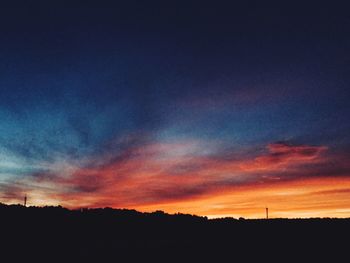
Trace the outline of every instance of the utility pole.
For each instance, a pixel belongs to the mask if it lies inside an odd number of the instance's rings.
[[[270,218],[268,216],[268,207],[266,207],[266,219]]]
[[[26,206],[27,202],[27,195],[25,195],[24,198],[24,206]]]

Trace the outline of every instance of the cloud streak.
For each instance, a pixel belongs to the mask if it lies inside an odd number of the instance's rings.
[[[304,164],[308,164],[322,162],[320,155],[326,151],[328,147],[322,146],[296,145],[296,146],[287,144],[282,142],[277,143],[272,143],[267,146],[268,154],[256,157],[253,161],[242,164],[241,168],[246,171],[266,171],[281,170],[286,169],[291,166],[296,166]]]
[[[196,140],[187,140],[175,142],[146,142],[142,140],[137,143],[130,143],[130,147],[126,147],[124,140],[119,140],[119,144],[124,144],[118,151],[92,157],[84,166],[71,168],[66,174],[53,171],[32,174],[24,180],[28,183],[34,182],[38,186],[50,187],[49,192],[44,188],[31,190],[55,203],[59,203],[72,208],[84,206],[94,207],[107,206],[118,207],[143,208],[162,204],[166,206],[171,203],[186,202],[192,203],[196,200],[206,199],[211,196],[224,196],[228,193],[240,188],[263,185],[267,187],[281,183],[292,182],[309,178],[316,178],[320,180],[334,176],[331,171],[324,170],[321,176],[320,171],[332,162],[332,158],[327,154],[327,146],[296,145],[284,142],[269,143],[264,150],[258,154],[243,154],[230,159],[220,158],[223,153],[202,148],[210,147],[209,143]],[[10,200],[18,196],[5,195],[4,198]],[[14,192],[24,193],[23,189],[18,189]],[[333,190],[329,188],[329,195]],[[12,191],[9,187],[6,192]]]

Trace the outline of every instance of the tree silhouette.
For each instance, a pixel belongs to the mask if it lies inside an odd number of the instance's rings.
[[[213,260],[222,261],[226,258],[253,260],[255,256],[259,254],[264,255],[266,251],[272,251],[270,261],[281,259],[276,255],[281,253],[291,259],[300,260],[301,255],[304,259],[313,259],[320,254],[324,260],[331,255],[333,260],[347,251],[347,243],[341,240],[348,237],[350,228],[350,219],[344,219],[317,218],[311,219],[280,219],[260,220],[225,218],[215,219],[185,214],[170,215],[159,210],[153,213],[142,213],[134,210],[105,208],[69,210],[59,206],[33,207],[27,207],[20,205],[5,205],[0,203],[1,232],[0,247],[2,251],[2,257],[9,256],[15,262],[23,257],[27,260],[45,259],[47,261],[57,260],[61,262],[71,261],[82,262],[104,262],[111,261],[132,262],[181,262],[191,260],[195,262]],[[22,240],[27,240],[25,246],[19,247]]]

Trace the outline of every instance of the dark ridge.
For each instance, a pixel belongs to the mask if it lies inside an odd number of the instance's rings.
[[[29,261],[66,262],[166,262],[208,261],[221,262],[228,259],[233,263],[237,260],[252,261],[256,259],[280,262],[285,262],[285,259],[296,261],[304,260],[312,262],[318,257],[333,262],[347,253],[348,246],[346,241],[350,233],[350,219],[321,218],[305,219],[278,219],[260,220],[225,218],[211,219],[194,215],[182,214],[171,215],[160,211],[149,213],[142,213],[135,210],[105,208],[72,210],[61,207],[26,207],[19,205],[8,205],[0,204],[1,232],[0,246],[3,258],[9,257],[10,261],[5,262],[19,262],[24,259]]]

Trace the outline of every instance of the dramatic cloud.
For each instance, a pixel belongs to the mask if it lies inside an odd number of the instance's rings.
[[[282,171],[287,168],[291,166],[321,162],[320,154],[326,151],[328,147],[322,146],[315,146],[301,145],[297,146],[289,145],[285,143],[272,143],[267,146],[268,150],[268,154],[256,157],[253,161],[242,164],[241,169],[248,171],[270,171],[277,170]]]
[[[50,172],[35,173],[21,182],[33,185],[25,190],[17,187],[14,196],[7,194],[2,197],[11,201],[28,190],[33,192],[31,199],[32,203],[40,204],[40,199],[35,201],[34,196],[47,199],[54,203],[59,203],[72,208],[84,206],[95,207],[105,206],[137,208],[148,210],[152,207],[171,206],[170,211],[183,211],[180,205],[177,209],[175,204],[197,203],[215,196],[223,199],[235,191],[239,192],[259,186],[262,191],[271,188],[291,189],[293,184],[300,184],[309,178],[318,182],[328,182],[334,176],[331,170],[324,170],[333,160],[327,153],[327,146],[296,145],[282,142],[268,144],[265,150],[257,154],[244,154],[228,159],[220,159],[221,152],[204,149],[210,147],[211,143],[195,140],[182,142],[144,143],[139,144],[131,143],[129,147],[123,147],[121,151],[105,153],[101,156],[95,156],[82,167],[71,168],[67,174]],[[329,188],[317,195],[330,195],[347,192],[337,186]],[[206,213],[216,213],[220,212],[215,209]],[[221,212],[227,214],[228,207]],[[12,188],[10,187],[5,192],[10,192]],[[125,143],[121,139],[119,143]]]
[[[107,5],[96,8],[96,4],[51,5],[45,0],[33,5],[29,13],[28,6],[10,4],[0,9],[0,22],[7,27],[1,40],[1,65],[0,65],[0,202],[21,203],[25,192],[28,196],[28,203],[37,205],[62,204],[74,208],[83,206],[114,206],[147,210],[155,208],[169,211],[185,211],[200,214],[233,214],[234,207],[239,207],[244,215],[254,215],[262,196],[269,191],[290,192],[293,187],[301,190],[304,180],[317,200],[309,200],[309,192],[303,197],[295,199],[295,206],[284,206],[297,211],[297,199],[306,209],[307,203],[313,207],[321,200],[326,204],[326,196],[335,201],[346,215],[344,198],[350,169],[350,83],[346,58],[348,58],[348,9],[319,4],[316,13],[314,5],[269,7],[263,2],[259,8],[244,4],[212,5],[187,2],[170,7],[146,3],[137,6],[112,0]],[[269,199],[270,204],[275,203],[280,211],[284,210],[282,198]],[[342,190],[335,185],[322,189],[333,180],[342,185],[341,178],[345,178]],[[230,193],[238,202],[229,203]],[[224,200],[221,205],[209,200]],[[315,187],[320,182],[318,195]]]

